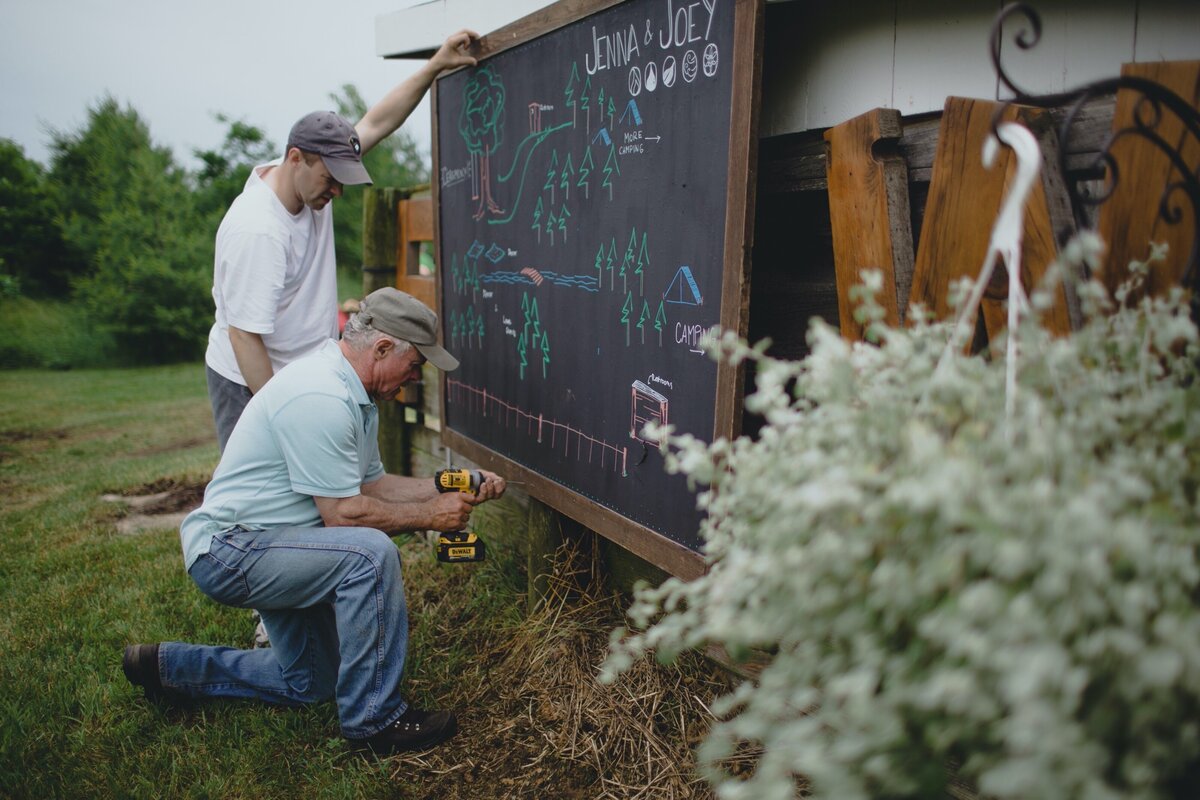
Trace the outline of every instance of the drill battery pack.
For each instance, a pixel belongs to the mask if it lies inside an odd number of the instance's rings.
[[[446,563],[476,562],[485,560],[486,550],[484,542],[475,534],[467,531],[453,533],[440,533],[437,548],[437,560]]]

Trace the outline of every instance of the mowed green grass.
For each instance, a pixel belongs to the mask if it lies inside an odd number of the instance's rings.
[[[114,507],[99,498],[105,492],[126,492],[162,480],[206,481],[218,459],[201,364],[144,369],[0,372],[0,716],[0,797],[28,798],[89,797],[301,798],[405,797],[411,793],[393,765],[351,754],[340,737],[335,708],[331,702],[307,709],[280,709],[239,701],[205,703],[191,710],[161,710],[147,704],[121,673],[121,652],[127,643],[173,640],[245,647],[253,633],[248,611],[220,606],[204,597],[184,574],[177,532],[172,528],[136,534],[118,534]],[[490,538],[488,563],[471,567],[438,565],[422,540],[404,544],[405,577],[414,629],[407,672],[408,697],[423,705],[453,704],[455,679],[472,672],[472,643],[436,641],[448,619],[468,630],[496,632],[519,623],[523,588],[519,552]],[[411,794],[430,794],[428,783]]]

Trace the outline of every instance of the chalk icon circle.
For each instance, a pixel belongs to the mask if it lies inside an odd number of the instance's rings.
[[[657,87],[658,81],[658,68],[656,62],[652,62],[647,63],[644,76],[644,85],[647,92],[654,92]]]
[[[675,84],[677,73],[677,63],[674,56],[667,56],[663,63],[662,72],[662,78],[663,84],[666,88],[670,88]]]
[[[683,57],[682,72],[683,79],[688,83],[693,82],[697,76],[698,70],[698,60],[694,50],[688,50]]]
[[[629,92],[632,97],[636,97],[641,93],[642,87],[642,77],[641,68],[634,66],[630,68],[628,84]]]
[[[716,43],[709,43],[705,48],[703,56],[703,72],[708,77],[712,77],[717,73],[719,62],[719,55]]]

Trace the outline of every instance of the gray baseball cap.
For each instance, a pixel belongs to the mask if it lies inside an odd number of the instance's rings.
[[[372,180],[362,163],[362,146],[355,129],[346,119],[331,111],[315,111],[303,117],[292,127],[288,140],[288,148],[296,147],[303,151],[319,155],[332,176],[343,185],[370,184]]]
[[[459,367],[459,361],[437,343],[438,320],[436,314],[423,303],[414,297],[393,287],[384,287],[369,294],[361,303],[357,318],[369,327],[410,343],[433,365],[444,371],[451,371]]]

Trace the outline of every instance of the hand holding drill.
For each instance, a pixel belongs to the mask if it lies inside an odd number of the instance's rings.
[[[437,555],[439,561],[453,563],[484,560],[486,552],[484,542],[472,532],[464,530],[473,507],[487,500],[496,499],[503,495],[506,487],[506,481],[494,473],[479,470],[447,469],[435,473],[435,485],[440,496],[437,500],[438,509],[434,518],[442,522],[442,508],[445,507],[445,526],[435,525],[437,529],[445,532],[439,536]]]

